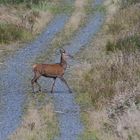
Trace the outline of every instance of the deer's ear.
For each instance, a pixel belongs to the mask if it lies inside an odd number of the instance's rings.
[[[60,53],[65,53],[65,51],[62,47],[62,49],[60,49]]]

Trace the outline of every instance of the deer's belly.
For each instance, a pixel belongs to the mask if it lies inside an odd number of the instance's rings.
[[[50,78],[57,78],[59,76],[55,75],[47,75],[43,74],[42,76]]]

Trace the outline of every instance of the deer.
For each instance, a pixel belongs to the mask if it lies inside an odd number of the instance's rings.
[[[50,64],[34,64],[33,67],[34,76],[32,80],[31,81],[32,89],[33,93],[35,93],[34,88],[34,84],[36,83],[38,87],[40,92],[41,92],[41,87],[39,83],[36,81],[42,76],[48,78],[52,78],[53,80],[52,88],[51,89],[51,93],[53,93],[54,88],[56,80],[58,77],[68,88],[70,93],[72,93],[72,91],[69,86],[67,82],[64,78],[64,76],[63,78],[65,72],[67,68],[67,59],[68,57],[72,58],[74,57],[67,53],[66,52],[63,48],[61,49],[60,50],[61,57],[60,58],[60,63]]]

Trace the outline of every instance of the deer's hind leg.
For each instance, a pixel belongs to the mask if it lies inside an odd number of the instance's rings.
[[[39,91],[41,91],[41,87],[37,81],[40,77],[41,75],[39,73],[35,73],[34,77],[31,81],[33,94],[34,92],[35,94],[34,87],[34,83],[36,83],[38,85],[39,89]]]

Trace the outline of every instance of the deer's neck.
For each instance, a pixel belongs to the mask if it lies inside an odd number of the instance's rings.
[[[67,63],[65,59],[64,60],[63,56],[62,57],[61,55],[60,64],[65,70],[67,67]]]

